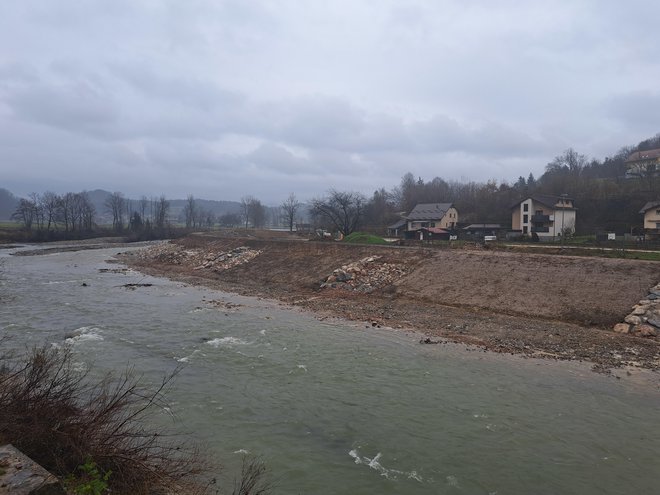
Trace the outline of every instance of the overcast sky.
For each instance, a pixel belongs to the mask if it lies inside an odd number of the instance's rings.
[[[122,191],[131,196],[164,194],[173,199],[187,196],[234,200],[251,193],[267,204],[277,204],[293,191],[301,200],[320,195],[331,187],[372,193],[378,187],[392,188],[407,171],[425,179],[514,180],[520,175],[542,175],[545,165],[568,146],[597,159],[660,132],[660,3],[648,0],[602,1],[287,0],[106,0],[0,1],[0,186],[19,194],[50,189],[59,192],[99,188]]]

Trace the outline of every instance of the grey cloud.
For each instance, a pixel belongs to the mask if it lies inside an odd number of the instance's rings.
[[[597,158],[658,132],[656,119],[660,105],[655,81],[660,75],[656,54],[660,36],[653,26],[660,13],[657,3],[633,0],[629,3],[484,1],[464,2],[339,0],[324,3],[287,0],[164,2],[121,0],[111,2],[26,0],[6,3],[0,21],[0,171],[4,181],[52,181],[54,177],[75,176],[81,186],[114,189],[133,187],[180,195],[201,191],[233,199],[252,192],[277,201],[277,191],[306,190],[311,196],[334,186],[369,191],[376,187],[393,185],[407,169],[425,178],[514,179],[529,172],[540,173],[547,162],[568,145]]]
[[[638,129],[648,132],[660,132],[658,125],[658,117],[660,114],[660,91],[638,91],[617,95],[611,98],[606,104],[609,116],[627,127]]]
[[[149,68],[125,64],[111,64],[110,68],[113,74],[136,90],[141,98],[161,100],[166,103],[179,103],[208,113],[216,109],[237,108],[245,103],[245,96],[237,91],[231,91],[221,88],[207,80],[159,73]]]
[[[118,108],[111,95],[101,93],[98,89],[83,82],[75,84],[65,85],[42,84],[26,85],[7,97],[5,101],[18,117],[42,124],[51,125],[77,131],[85,129],[90,130],[111,124],[118,119]]]
[[[287,175],[310,174],[317,174],[321,171],[319,165],[308,160],[304,157],[299,157],[295,155],[290,151],[283,147],[273,143],[263,143],[253,151],[247,154],[245,158],[250,163],[263,170],[269,170],[274,173]]]

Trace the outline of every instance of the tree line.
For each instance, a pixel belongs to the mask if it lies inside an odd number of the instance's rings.
[[[653,165],[629,169],[625,161],[632,152],[660,148],[660,134],[632,146],[623,147],[618,152],[602,161],[591,159],[571,148],[561,153],[546,165],[544,173],[537,179],[532,173],[513,182],[490,180],[485,182],[471,181],[447,181],[440,177],[425,180],[409,172],[403,175],[399,184],[389,190],[381,187],[368,197],[358,192],[331,189],[325,196],[302,203],[293,192],[276,208],[268,208],[252,195],[241,197],[239,211],[216,216],[211,211],[201,208],[192,194],[188,195],[180,220],[188,229],[212,228],[216,225],[223,227],[261,228],[268,224],[285,226],[292,232],[297,223],[308,222],[315,228],[323,228],[347,235],[360,228],[384,234],[386,226],[399,220],[419,203],[453,203],[458,210],[460,223],[498,223],[505,227],[511,223],[511,207],[518,201],[532,194],[567,195],[573,198],[578,209],[576,229],[581,233],[592,233],[598,230],[626,231],[641,224],[639,210],[645,202],[660,199],[660,171]],[[58,195],[50,191],[40,195],[35,193],[19,202],[13,217],[29,230],[74,232],[94,230],[96,212],[86,192]],[[170,202],[164,197],[129,200],[120,192],[114,192],[105,200],[104,209],[112,219],[112,228],[115,232],[163,229],[170,225]]]

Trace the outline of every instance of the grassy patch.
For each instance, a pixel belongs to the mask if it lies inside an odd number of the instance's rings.
[[[358,244],[363,244],[382,245],[389,244],[381,237],[366,233],[362,232],[354,232],[348,236],[344,237],[344,242]]]

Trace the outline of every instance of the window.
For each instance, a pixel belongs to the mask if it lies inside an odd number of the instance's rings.
[[[436,226],[435,222],[431,222],[429,225],[430,227],[434,227]]]
[[[528,232],[528,228],[527,226],[523,226],[523,234],[527,234]]]
[[[657,210],[656,211],[656,215],[660,215],[660,209],[659,209]]]
[[[529,204],[525,203],[524,205],[523,203],[523,211],[526,212],[529,210]]]
[[[524,214],[523,217],[523,223],[528,223],[528,214]]]
[[[535,215],[539,215],[539,216],[543,215],[543,210],[536,210],[535,213]]]

